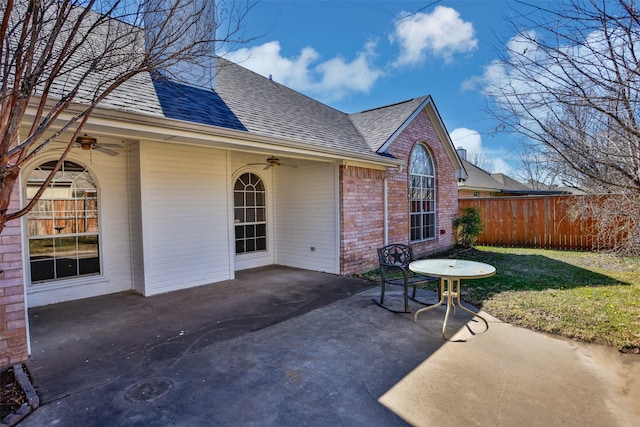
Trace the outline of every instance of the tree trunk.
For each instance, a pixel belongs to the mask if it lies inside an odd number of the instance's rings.
[[[0,171],[0,234],[2,233],[8,214],[8,210],[11,200],[11,196],[14,186],[18,179],[20,171],[19,167],[14,165],[5,167]]]

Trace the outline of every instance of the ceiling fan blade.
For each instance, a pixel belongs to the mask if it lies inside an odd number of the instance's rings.
[[[267,170],[273,166],[271,164],[267,164],[263,169],[263,170]]]
[[[109,148],[100,147],[96,147],[95,150],[99,151],[105,154],[112,156],[118,156],[119,154],[119,153],[113,150],[107,149]]]

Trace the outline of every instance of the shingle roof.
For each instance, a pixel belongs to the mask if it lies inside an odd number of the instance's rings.
[[[219,59],[216,77],[216,91],[250,133],[276,137],[359,153],[371,153],[369,147],[346,113],[341,112],[227,60]]]
[[[500,182],[493,178],[490,173],[463,159],[461,160],[468,176],[465,182],[459,183],[459,188],[465,188],[482,189],[498,191],[505,189],[505,186]]]
[[[412,115],[424,102],[428,97],[424,97],[412,99],[391,105],[352,114],[349,116],[351,120],[367,142],[369,147],[372,151],[377,152],[389,139]]]
[[[359,154],[389,156],[388,153],[378,152],[411,118],[425,98],[414,99],[396,104],[350,115],[342,112],[222,58],[216,58],[216,89],[200,88],[160,78],[159,74],[139,73],[123,83],[98,104],[102,108],[231,129],[324,148]],[[93,70],[87,67],[94,63],[92,43],[84,43],[68,63],[66,71],[55,79],[52,92],[64,98],[78,82],[80,89],[74,101],[80,104],[93,103],[96,95],[115,81],[121,72],[133,64],[111,64],[112,56],[106,55],[104,64]],[[134,55],[144,50],[143,29],[134,27],[124,21],[107,21],[107,25],[92,32],[87,37],[100,39],[110,29],[123,27],[123,32],[130,35],[122,45],[117,46],[119,55]]]
[[[532,190],[528,186],[502,173],[492,173],[491,175],[493,179],[494,179],[502,184],[504,189],[515,190]]]
[[[157,74],[153,78],[154,87],[165,117],[221,127],[237,130],[248,130],[244,126],[219,95],[212,90],[195,87],[170,81]]]
[[[219,57],[214,90],[196,87],[165,79],[158,75],[141,74],[126,82],[99,104],[105,108],[126,111],[249,132],[254,134],[273,137],[361,154],[375,154],[412,116],[428,97],[423,97],[353,114],[344,113],[229,61]],[[388,154],[380,152],[381,157]]]
[[[123,83],[114,91],[107,96],[100,104],[101,107],[117,110],[138,113],[155,116],[164,117],[163,111],[149,73],[142,73],[136,75]]]

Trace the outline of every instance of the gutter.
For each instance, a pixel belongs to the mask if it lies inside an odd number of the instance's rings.
[[[329,147],[323,147],[294,140],[261,135],[246,131],[236,130],[156,116],[145,115],[126,111],[96,108],[90,115],[88,122],[83,129],[89,131],[101,132],[108,135],[128,139],[135,139],[135,135],[141,138],[167,142],[171,142],[175,139],[184,139],[178,143],[203,146],[219,144],[228,149],[243,151],[253,148],[261,152],[273,150],[287,151],[293,154],[305,155],[343,161],[343,165],[350,161],[375,165],[379,167],[397,167],[404,163],[402,160],[381,156],[375,153],[364,153],[352,152]],[[60,122],[64,122],[86,109],[81,106],[72,104],[60,117]],[[27,108],[26,117],[33,116],[35,109],[31,105]]]

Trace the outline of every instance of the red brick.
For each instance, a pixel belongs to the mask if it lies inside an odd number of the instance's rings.
[[[16,338],[17,337],[22,337],[22,336],[26,337],[26,328],[22,328],[18,329],[7,329],[4,333],[3,331],[2,339],[6,340],[9,342],[9,346],[11,346],[11,340]]]
[[[16,320],[11,320],[6,322],[7,328],[7,330],[13,330],[23,328],[27,327],[26,326],[26,322],[24,318],[23,316],[23,318]]]
[[[25,315],[24,311],[12,311],[14,312],[4,313],[3,318],[4,322],[8,322],[13,321],[20,319],[24,321],[25,317]]]
[[[8,242],[6,241],[11,239],[3,239],[1,252],[4,253],[9,253],[20,252],[21,250],[21,244],[19,243]]]
[[[22,262],[22,255],[20,251],[16,252],[4,252],[4,250],[1,254],[3,262],[13,261],[17,261],[20,265]]]
[[[18,303],[8,304],[3,306],[6,313],[14,312],[19,311],[24,312],[24,308],[25,308],[24,302],[16,302]]]
[[[14,295],[7,295],[0,297],[0,304],[5,305],[24,301],[24,294],[16,294]]]
[[[14,284],[21,284],[23,276],[22,267],[22,263],[10,262],[8,267],[4,269],[4,271],[2,275],[3,277],[3,285],[10,286]]]
[[[22,274],[21,271],[15,271],[9,272],[5,271],[2,281],[0,289],[2,289],[5,287],[18,286],[22,286],[23,284]],[[8,276],[17,276],[15,277],[6,277]]]
[[[3,290],[3,296],[15,295],[20,294],[24,294],[24,290],[22,286],[13,286],[9,287],[5,287],[1,290]]]
[[[26,328],[21,328],[23,329],[19,330],[21,333],[8,339],[8,344],[9,348],[13,348],[23,346],[21,345],[26,345],[27,339]]]

